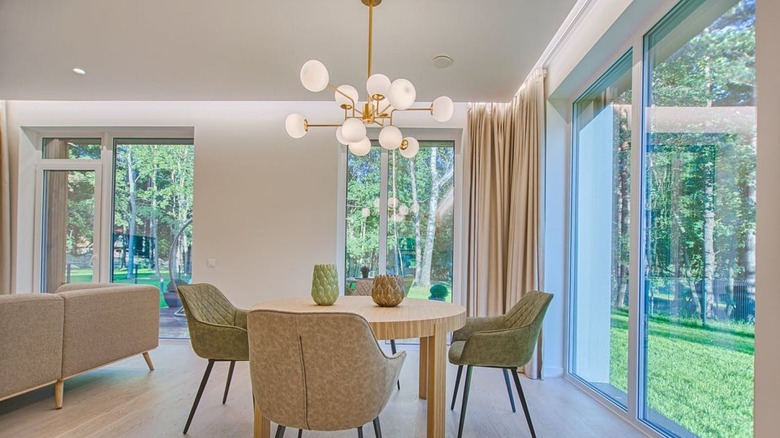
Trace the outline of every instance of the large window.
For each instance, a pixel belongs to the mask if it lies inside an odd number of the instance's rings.
[[[624,407],[628,405],[626,399],[628,372],[629,222],[631,128],[631,52],[629,52],[575,102],[575,176],[573,180],[573,241],[572,279],[575,292],[572,302],[572,339],[571,372]]]
[[[175,287],[179,283],[189,283],[192,273],[191,262],[194,148],[192,139],[116,139],[108,133],[95,133],[95,136],[72,137],[53,135],[41,138],[40,160],[37,165],[36,228],[36,256],[34,287],[41,292],[55,292],[61,284],[75,282],[107,282],[152,285],[160,290],[160,336],[164,338],[188,337],[187,325]]]
[[[411,298],[439,297],[451,301],[453,280],[454,213],[455,189],[454,181],[455,155],[452,142],[420,141],[420,152],[412,159],[403,158],[398,150],[386,151],[374,146],[368,155],[361,157],[347,154],[346,258],[346,293],[352,293],[362,277],[370,278],[379,273],[402,276]]]
[[[755,0],[682,0],[633,47],[633,61],[626,55],[573,104],[574,124],[572,194],[570,374],[626,410],[626,415],[637,424],[669,436],[736,437],[753,436],[753,366],[756,292],[755,288],[756,136],[755,99]],[[631,131],[632,115],[643,123]],[[630,83],[642,71],[642,84]]]
[[[756,158],[754,1],[708,1],[688,1],[655,27],[645,38],[645,108],[646,127],[643,152],[644,186],[642,249],[643,297],[646,322],[642,345],[642,417],[659,429],[682,435],[739,437],[752,435],[755,292],[755,162]]]
[[[187,325],[176,290],[175,284],[189,283],[192,272],[190,259],[192,243],[193,168],[194,150],[191,140],[177,140],[142,141],[130,139],[115,141],[114,213],[112,240],[111,282],[119,283],[148,284],[160,288],[160,336],[166,338],[188,337]]]

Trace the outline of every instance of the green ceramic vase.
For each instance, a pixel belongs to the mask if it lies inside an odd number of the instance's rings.
[[[338,272],[335,264],[318,264],[314,266],[312,281],[311,295],[315,303],[319,305],[332,305],[337,299],[339,295],[338,278]]]

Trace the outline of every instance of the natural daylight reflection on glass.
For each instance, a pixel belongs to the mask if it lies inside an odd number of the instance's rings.
[[[640,333],[640,395],[640,418],[665,433],[679,436],[726,437],[750,437],[753,430],[753,405],[755,296],[756,128],[755,95],[755,1],[684,1],[645,36],[645,126],[643,150],[643,206],[644,227],[641,244],[642,308],[646,312]]]
[[[627,409],[628,361],[629,271],[629,246],[630,228],[629,213],[631,146],[631,76],[632,52],[629,51],[574,103],[575,129],[573,196],[572,283],[571,337],[570,372],[621,406]]]

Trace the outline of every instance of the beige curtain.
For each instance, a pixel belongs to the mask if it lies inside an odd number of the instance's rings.
[[[467,204],[468,217],[465,302],[468,314],[474,316],[491,316],[503,314],[517,302],[525,292],[542,289],[541,281],[540,154],[543,137],[544,75],[541,71],[533,73],[511,103],[482,103],[470,105],[468,115],[465,169],[468,181],[469,198]],[[541,370],[540,354],[524,368],[529,377],[538,378]]]
[[[10,224],[11,220],[10,203],[10,171],[7,130],[6,107],[6,101],[0,101],[0,294],[11,294],[11,231]]]

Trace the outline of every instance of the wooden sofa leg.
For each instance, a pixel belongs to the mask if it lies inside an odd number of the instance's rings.
[[[55,383],[55,409],[61,409],[63,405],[63,398],[64,384],[64,380],[58,379]]]
[[[149,354],[149,352],[148,351],[143,353],[143,356],[147,364],[147,365],[151,372],[152,371],[154,370],[154,366]]]

